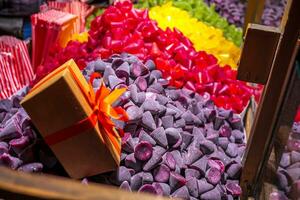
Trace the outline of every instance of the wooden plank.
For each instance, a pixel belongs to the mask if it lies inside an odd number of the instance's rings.
[[[134,193],[127,192],[114,187],[98,184],[92,183],[88,185],[84,185],[77,181],[65,178],[55,176],[47,175],[32,174],[15,171],[2,167],[0,167],[0,189],[3,190],[14,193],[18,193],[24,195],[46,199],[68,199],[72,200],[75,199],[98,200],[128,200],[126,199],[135,200],[165,200],[169,199],[160,196],[156,196],[148,194]],[[2,195],[1,198],[6,198]]]
[[[237,79],[245,81],[262,84],[266,84],[271,68],[277,48],[278,43],[281,35],[281,32],[279,28],[270,27],[256,24],[249,24],[247,30],[243,47],[239,63]]]
[[[247,6],[246,13],[245,17],[243,30],[244,34],[245,35],[248,24],[249,23],[258,23],[258,25],[261,21],[262,16],[264,8],[265,2],[265,0],[248,0]]]
[[[241,178],[241,185],[243,189],[243,199],[246,199],[248,195],[253,195],[256,188],[255,188],[261,169],[264,158],[268,157],[267,153],[271,145],[271,140],[275,125],[278,119],[278,114],[284,98],[285,93],[294,62],[296,44],[298,39],[300,27],[300,12],[297,11],[300,6],[300,1],[296,0],[290,0],[285,12],[289,12],[284,29],[283,35],[279,45],[272,69],[258,108],[247,146],[243,162],[244,166]]]

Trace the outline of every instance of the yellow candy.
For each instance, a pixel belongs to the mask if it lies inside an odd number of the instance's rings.
[[[223,34],[222,30],[213,27],[203,23],[195,18],[191,17],[189,13],[176,7],[173,7],[171,1],[161,6],[158,6],[151,8],[149,14],[151,19],[157,20],[159,27],[165,30],[167,27],[172,28],[176,27],[180,31],[193,42],[194,46],[197,51],[204,51],[217,57],[221,66],[229,65],[233,68],[237,68],[237,64],[240,54],[240,49],[233,43],[225,38]]]
[[[81,32],[83,33],[74,34],[72,35],[71,40],[73,41],[77,41],[81,43],[89,41],[88,40],[88,32]]]

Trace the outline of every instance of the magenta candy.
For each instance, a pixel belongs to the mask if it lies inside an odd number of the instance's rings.
[[[177,165],[179,168],[183,168],[184,166],[185,165],[181,154],[180,151],[176,150],[175,150],[171,152],[170,152],[173,156],[175,160]]]
[[[300,179],[300,170],[296,168],[290,168],[286,170],[288,175],[289,175],[294,182],[295,182]]]
[[[160,195],[169,196],[171,191],[171,190],[169,185],[165,183],[158,183],[156,182],[152,184],[156,190],[158,195]]]
[[[22,132],[21,128],[17,122],[14,118],[11,118],[10,120],[6,122],[4,127],[1,131],[0,129],[0,139],[2,140],[6,140],[11,139],[18,138],[22,136],[21,132]]]
[[[116,87],[121,84],[124,84],[124,81],[116,77],[116,76],[111,75],[109,76],[108,77],[108,83],[110,87],[110,88],[114,89]]]
[[[136,106],[130,106],[126,111],[129,118],[129,121],[136,121],[142,118],[143,114],[143,110]]]
[[[224,123],[225,118],[221,116],[216,116],[214,123],[214,128],[215,130],[219,130],[220,128]]]
[[[283,190],[286,190],[287,186],[288,187],[290,180],[290,178],[288,174],[284,171],[277,171],[276,176],[278,183],[278,187]]]
[[[243,124],[240,118],[232,118],[230,121],[230,123],[233,129],[237,129],[238,130],[243,131]]]
[[[137,99],[136,103],[139,105],[141,105],[145,102],[146,96],[145,92],[140,92],[138,93],[137,94]]]
[[[219,147],[220,146],[224,149],[222,150],[226,150],[228,146],[229,142],[228,138],[224,137],[219,137],[218,140]]]
[[[199,196],[199,192],[197,183],[197,179],[195,177],[193,178],[188,179],[186,186],[187,186],[188,190],[190,195],[194,197],[198,197]]]
[[[233,115],[233,112],[230,110],[220,109],[218,113],[220,117],[221,116],[224,117],[224,118],[229,120],[232,119]]]
[[[135,147],[134,154],[135,158],[142,161],[145,161],[151,158],[152,154],[153,151],[152,146],[149,142],[143,141],[141,142]]]
[[[170,102],[170,99],[162,95],[158,94],[157,97],[157,101],[162,105],[166,105],[169,100]]]
[[[226,125],[222,125],[220,129],[219,128],[219,133],[220,137],[225,137],[229,138],[231,136],[231,132],[232,132],[230,127]]]
[[[23,161],[18,158],[12,156],[6,153],[3,153],[0,157],[0,165],[6,166],[12,169],[17,169],[21,164],[22,166]]]
[[[192,178],[194,178],[198,179],[200,176],[200,172],[198,170],[190,168],[186,168],[188,169],[185,169],[185,178],[188,180]]]
[[[218,184],[220,182],[221,178],[221,173],[219,169],[215,168],[210,168],[206,173],[206,178],[208,182],[214,185]]]
[[[132,154],[127,155],[125,159],[125,165],[126,167],[134,169],[136,172],[141,170],[141,163],[137,160],[135,158],[134,153],[130,153]]]
[[[167,108],[166,111],[166,115],[171,115],[175,116],[177,112],[175,112],[177,111],[171,108]]]
[[[170,176],[169,183],[170,186],[172,191],[176,190],[176,189],[185,185],[187,181],[186,180],[185,178],[178,174],[174,172],[170,172]]]
[[[184,154],[184,158],[185,162],[187,165],[191,165],[193,163],[197,160],[201,158],[203,155],[203,154],[198,148],[192,147],[190,148],[188,148],[188,150],[186,154]]]
[[[150,144],[154,146],[155,144],[156,146],[156,143],[154,139],[147,133],[143,130],[142,130],[139,135],[139,142],[145,141],[150,143]]]
[[[292,151],[291,154],[291,163],[293,164],[297,162],[300,162],[300,153],[295,151]]]
[[[239,177],[240,174],[242,169],[242,165],[241,164],[233,163],[233,165],[232,163],[226,171],[229,177],[234,179]]]
[[[238,130],[234,130],[233,129],[232,134],[235,139],[235,142],[238,143],[243,143],[244,139],[244,133]]]
[[[229,143],[227,149],[226,150],[226,154],[231,157],[233,158],[237,156],[238,154],[238,152],[237,145],[233,143]]]
[[[181,128],[185,127],[186,124],[184,119],[181,118],[177,120],[176,121],[174,124],[174,128]]]
[[[127,182],[129,181],[125,181],[120,185],[120,189],[121,189],[131,192],[131,187],[129,183]]]
[[[142,123],[145,127],[146,128],[151,129],[149,130],[154,130],[156,129],[156,125],[152,115],[151,115],[150,111],[148,111],[144,113],[142,119]]]
[[[8,144],[4,142],[0,142],[0,155],[2,155],[4,153],[8,153]]]
[[[131,67],[131,72],[133,77],[137,78],[141,76],[143,76],[149,73],[149,69],[146,66],[141,63],[138,63],[137,62],[133,63],[130,67]]]
[[[116,75],[114,71],[111,67],[106,67],[103,75],[103,79],[105,84],[108,84],[109,82],[109,76],[116,76]]]
[[[130,181],[131,177],[131,174],[127,168],[123,166],[120,166],[117,171],[116,175],[116,179],[118,182],[120,184],[125,181]]]
[[[136,85],[134,84],[130,84],[132,85],[128,86],[128,90],[129,89],[132,101],[136,103],[138,102],[138,98],[137,93],[138,95],[138,89]]]
[[[185,200],[189,200],[190,196],[189,198],[189,193],[187,188],[188,187],[184,186],[180,188],[179,188],[171,194],[171,197],[176,198],[180,198]]]
[[[165,116],[161,118],[163,127],[166,129],[174,126],[174,120],[173,116],[169,115],[166,115],[168,116]]]
[[[160,106],[158,102],[150,99],[149,100],[145,100],[143,104],[142,105],[142,106],[144,110],[145,111],[149,111],[154,114],[158,112],[159,110],[159,108]]]
[[[122,137],[121,147],[122,145],[122,150],[124,150],[129,153],[132,153],[134,150],[134,145],[131,134],[129,133],[125,133],[123,139]]]
[[[126,77],[124,78],[128,78],[130,74],[130,68],[128,63],[126,62],[123,63],[117,68],[115,72],[117,76],[117,77],[121,78]]]
[[[37,172],[42,172],[43,168],[43,164],[39,163],[30,163],[23,165],[18,168],[19,171],[28,172],[32,172],[30,173]]]
[[[153,194],[157,194],[157,192],[155,188],[150,184],[146,184],[142,186],[138,191],[139,192],[144,192]]]
[[[210,154],[214,152],[216,147],[216,145],[212,142],[208,140],[205,140],[200,142],[200,147],[201,151],[205,154]]]
[[[130,185],[132,190],[137,190],[142,186],[143,172],[139,172],[141,173],[138,173],[132,176],[130,181]]]
[[[22,137],[15,139],[11,140],[9,143],[11,147],[15,152],[16,153],[20,153],[23,149],[29,145],[30,141],[29,137],[25,136],[22,136]]]
[[[211,122],[215,120],[216,116],[216,110],[212,109],[205,109],[204,112],[204,114],[206,118],[208,121],[209,122]]]
[[[237,184],[233,182],[230,182],[226,184],[226,190],[235,197],[236,197],[240,196],[242,192],[241,187]]]
[[[204,156],[198,160],[192,164],[191,163],[190,168],[195,169],[199,171],[200,171],[201,174],[205,174],[206,172],[206,171],[208,160],[206,156]]]
[[[152,174],[148,172],[144,172],[143,174],[143,178],[142,182],[143,186],[145,184],[149,184],[153,183],[154,180]]]
[[[202,199],[209,200],[221,200],[221,195],[217,188],[215,188],[211,190],[200,195],[201,200]]]
[[[158,182],[166,182],[169,180],[170,174],[170,170],[168,166],[167,168],[167,166],[163,164],[159,166],[155,169],[154,170],[153,172],[154,176],[154,180]]]
[[[165,131],[169,147],[170,146],[174,146],[181,138],[180,132],[177,129],[173,128],[167,128]]]
[[[143,169],[145,171],[149,171],[156,167],[161,160],[162,160],[162,156],[165,152],[166,150],[164,148],[157,146],[155,147],[154,148],[153,153],[151,158],[144,164]]]
[[[143,77],[138,77],[135,82],[135,83],[138,87],[140,90],[141,91],[146,91],[147,87],[148,87],[146,79]]]
[[[193,138],[193,135],[185,131],[183,131],[182,133],[181,131],[182,142],[181,146],[181,150],[185,150],[186,149],[188,145],[190,145],[191,142]]]
[[[163,147],[167,147],[168,143],[166,135],[164,129],[162,127],[158,127],[160,128],[157,128],[150,134],[153,139],[157,142],[157,144],[161,145]]]
[[[174,170],[176,166],[176,161],[173,155],[169,152],[168,151],[165,155],[164,153],[163,162],[163,163],[167,165],[171,170]]]
[[[211,184],[210,183],[209,184],[205,178],[204,178],[201,179],[197,181],[197,182],[199,194],[200,195],[208,191],[209,191],[215,187]]]
[[[208,166],[212,168],[216,168],[217,169],[222,173],[225,171],[225,167],[222,161],[221,161],[217,159],[209,159],[208,162]]]

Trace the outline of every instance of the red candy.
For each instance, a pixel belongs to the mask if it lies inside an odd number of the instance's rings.
[[[220,67],[217,60],[214,56],[202,51],[197,52],[194,48],[190,40],[183,35],[179,30],[175,29],[174,30],[168,29],[164,31],[158,27],[156,22],[150,19],[147,10],[134,9],[129,1],[124,2],[118,2],[113,6],[108,7],[102,15],[97,17],[92,21],[89,33],[89,39],[87,43],[70,42],[65,49],[52,51],[51,58],[45,65],[38,70],[38,78],[42,77],[61,64],[72,58],[73,58],[82,70],[86,65],[86,63],[98,57],[102,58],[106,58],[115,53],[122,53],[124,52],[136,55],[142,60],[151,59],[155,61],[157,68],[163,72],[163,76],[170,81],[170,84],[180,88],[184,87],[202,94],[206,92],[210,93],[213,100],[217,106],[232,109],[239,114],[244,109],[253,94],[258,101],[260,93],[259,89],[252,87],[241,81],[236,81],[236,76],[237,72],[228,66]]]

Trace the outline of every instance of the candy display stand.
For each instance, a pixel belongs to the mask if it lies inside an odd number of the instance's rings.
[[[244,192],[240,198],[244,200],[249,198],[262,199],[267,199],[274,187],[268,179],[271,173],[270,166],[275,168],[281,155],[283,147],[286,143],[288,133],[292,124],[296,112],[296,108],[300,102],[300,97],[299,92],[292,92],[299,88],[300,78],[295,74],[296,68],[294,62],[295,56],[298,51],[297,48],[299,44],[298,40],[300,27],[300,13],[297,11],[300,6],[300,1],[296,0],[289,0],[280,29],[280,39],[277,45],[273,44],[276,48],[275,54],[268,54],[272,62],[268,64],[262,64],[263,69],[257,67],[249,77],[248,67],[239,69],[239,78],[255,82],[255,74],[264,70],[269,73],[266,78],[262,81],[265,85],[263,94],[257,106],[253,99],[244,112],[247,136],[246,138],[247,144],[246,151],[243,157],[243,169],[240,183]],[[140,200],[161,200],[168,199],[168,197],[157,196],[141,193],[131,193],[109,186],[93,183],[85,185],[78,181],[56,176],[41,174],[28,174],[0,167],[0,195],[7,197],[7,199],[90,199],[113,200],[121,199]],[[247,19],[249,23],[256,23],[261,14],[259,10],[261,4],[256,1],[251,1],[251,5],[248,9],[247,13],[253,14]],[[249,55],[255,52],[244,49],[243,52]],[[264,44],[257,44],[257,48],[264,48]],[[254,14],[252,9],[256,10],[257,14]]]

